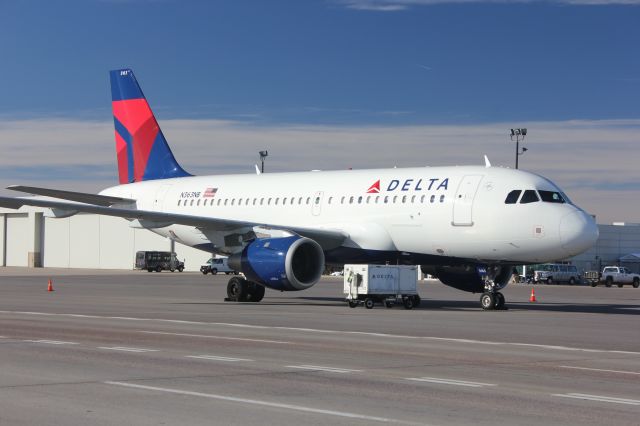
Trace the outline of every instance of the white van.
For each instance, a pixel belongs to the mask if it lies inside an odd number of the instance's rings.
[[[232,274],[236,275],[239,273],[228,266],[228,260],[225,256],[220,258],[210,258],[205,264],[201,266],[200,270],[205,276],[208,272],[214,275],[220,272],[227,274]]]
[[[579,283],[581,278],[575,265],[559,264],[543,264],[534,266],[534,274],[533,279],[535,283],[539,283],[543,282],[549,284],[564,282],[566,282],[572,285]]]

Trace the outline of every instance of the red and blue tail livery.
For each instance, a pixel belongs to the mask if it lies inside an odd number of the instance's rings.
[[[112,97],[112,105],[115,129],[115,137],[119,176],[119,183],[124,184],[148,180],[163,179],[190,176],[176,161],[146,99],[131,69],[112,70],[110,74]]]

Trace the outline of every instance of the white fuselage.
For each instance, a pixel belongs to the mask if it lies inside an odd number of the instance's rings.
[[[550,181],[532,173],[496,167],[462,166],[285,173],[207,176],[145,181],[105,189],[101,194],[136,199],[138,209],[261,223],[284,228],[299,227],[342,231],[350,237],[341,245],[345,248],[375,252],[390,252],[469,259],[485,262],[512,262],[535,263],[567,258],[588,249],[597,239],[597,228],[592,217],[571,203],[553,203],[540,201],[527,204],[505,204],[505,198],[511,190],[562,191]],[[233,253],[233,248],[225,246],[223,232],[180,225],[150,228],[158,234],[173,238],[188,245],[226,254]]]

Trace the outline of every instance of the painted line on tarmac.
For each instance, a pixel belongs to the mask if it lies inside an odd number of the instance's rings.
[[[347,412],[322,409],[290,404],[279,403],[260,400],[233,397],[225,395],[189,391],[177,389],[149,386],[123,382],[108,381],[103,383],[110,385],[136,389],[167,393],[198,397],[230,402],[260,406],[293,411],[347,418],[376,422],[386,423],[409,424],[413,425],[418,423],[407,422],[389,418],[379,417]]]
[[[292,368],[305,370],[316,371],[321,371],[335,373],[350,373],[359,372],[363,370],[348,369],[335,367],[324,366],[310,365],[288,365],[287,368]]]
[[[98,347],[98,349],[109,350],[117,351],[132,352],[140,353],[149,352],[157,352],[160,350],[152,349],[141,348],[125,347]]]
[[[203,335],[197,334],[179,333],[167,332],[153,331],[141,330],[140,333],[152,334],[163,335],[170,335],[190,337],[206,338],[215,339],[227,340],[242,341],[247,341],[263,343],[288,344],[296,344],[293,342],[284,341],[261,339],[243,338],[212,335]]]
[[[250,359],[236,358],[219,356],[211,355],[188,355],[184,357],[187,358],[199,359],[215,361],[230,362],[253,362],[255,361]]]
[[[56,345],[77,345],[80,343],[72,342],[51,340],[42,339],[38,340],[24,340],[24,342],[33,343],[49,344]]]
[[[640,375],[640,372],[624,371],[619,370],[603,369],[592,368],[573,366],[569,366],[561,365],[560,368],[573,369],[581,370],[594,371],[603,372],[614,373],[625,374]]]
[[[619,398],[604,396],[594,395],[575,393],[569,393],[567,394],[552,394],[552,396],[593,401],[613,403],[631,405],[640,406],[640,400],[627,399]]]
[[[440,384],[452,385],[457,386],[472,387],[476,388],[485,387],[497,386],[496,384],[482,383],[478,382],[464,381],[450,379],[429,377],[422,377],[418,378],[406,378],[406,380],[422,382],[426,382]]]
[[[145,322],[151,322],[213,326],[224,326],[236,328],[263,330],[274,330],[297,331],[308,333],[343,335],[351,336],[355,335],[387,339],[424,340],[469,344],[505,346],[528,347],[542,349],[579,352],[613,354],[640,355],[639,351],[631,351],[596,349],[550,345],[524,343],[492,341],[485,341],[470,339],[450,338],[430,336],[416,336],[357,331],[349,331],[292,327],[276,326],[267,326],[247,324],[216,322],[177,320],[154,318],[144,318],[112,316],[34,312],[0,310],[0,314],[49,316],[103,319],[109,319]]]

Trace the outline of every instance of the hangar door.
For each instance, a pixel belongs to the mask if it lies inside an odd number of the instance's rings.
[[[32,237],[33,231],[29,231],[29,221],[28,214],[24,213],[18,214],[7,214],[6,239],[6,266],[28,266],[28,262],[30,246],[29,241]]]
[[[457,226],[473,226],[473,219],[472,214],[473,202],[479,185],[484,175],[466,175],[463,178],[457,190],[454,200],[452,225]]]

